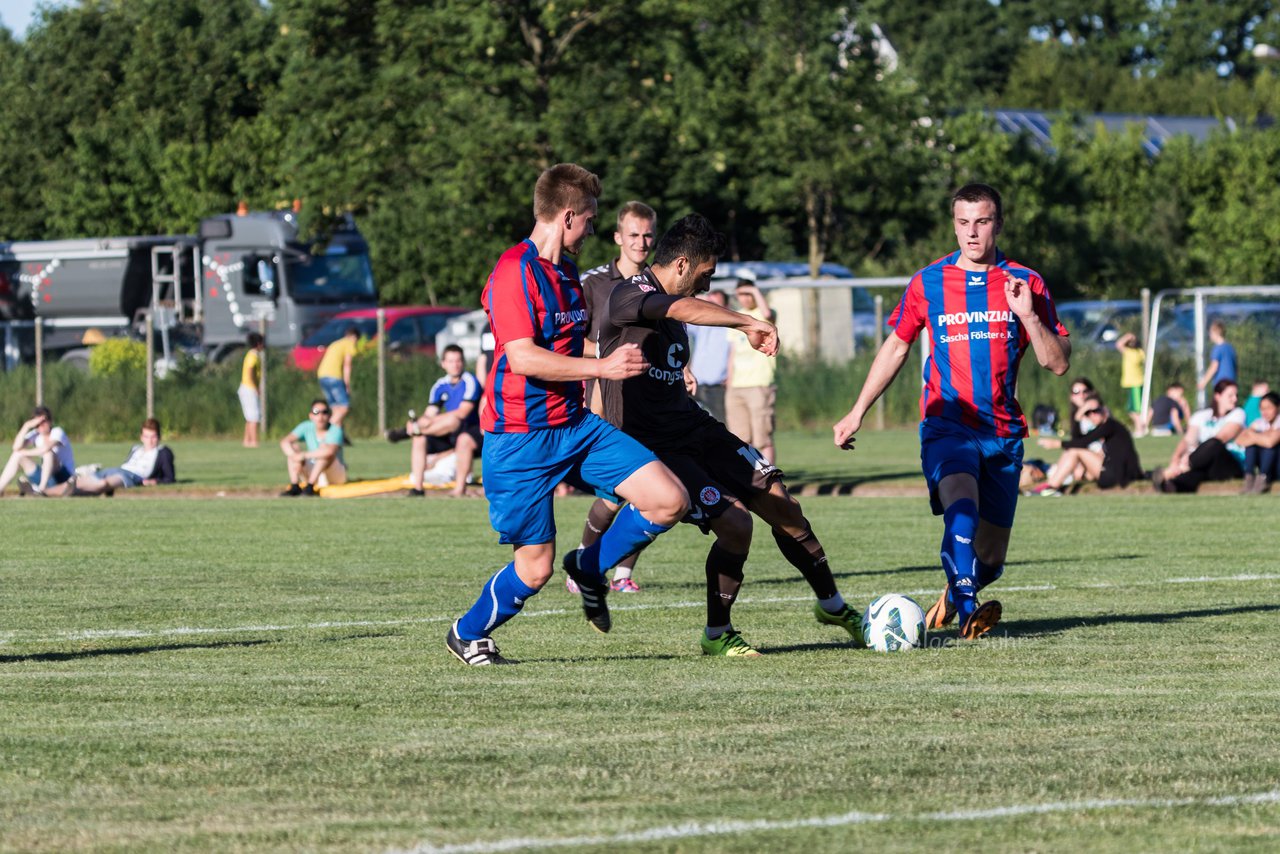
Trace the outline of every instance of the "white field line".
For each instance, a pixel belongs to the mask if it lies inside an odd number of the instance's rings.
[[[422,844],[409,849],[392,849],[391,854],[474,854],[555,848],[594,846],[606,847],[621,844],[671,841],[807,828],[827,828],[909,821],[944,823],[964,822],[1049,814],[1076,813],[1116,809],[1171,809],[1189,807],[1228,807],[1280,803],[1280,789],[1254,794],[1215,797],[1094,799],[1017,805],[984,809],[940,812],[894,814],[853,812],[837,815],[788,820],[755,820],[685,823],[609,835],[566,837],[534,837],[512,838],[491,841],[440,845]]]
[[[27,640],[34,642],[76,641],[113,639],[139,639],[248,633],[303,631],[329,629],[374,628],[451,622],[457,615],[379,620],[329,621],[288,624],[263,624],[222,627],[202,627],[184,626],[150,629],[80,629],[62,631]],[[1195,578],[1175,578],[1146,581],[1083,583],[1076,585],[1039,584],[1035,585],[1000,585],[1000,593],[1023,592],[1040,592],[1067,589],[1107,589],[1172,584],[1207,583],[1233,583],[1280,580],[1280,574],[1238,574],[1227,576],[1203,576]],[[662,603],[611,605],[611,611],[619,612],[706,607],[703,599]],[[812,596],[768,597],[743,596],[738,600],[738,604],[774,604],[812,601]],[[558,608],[522,611],[521,618],[553,616],[577,613],[577,608]],[[939,588],[935,587],[899,591],[908,596],[934,596]],[[18,639],[18,632],[0,632],[0,646]],[[864,594],[862,598],[870,598],[872,594]]]

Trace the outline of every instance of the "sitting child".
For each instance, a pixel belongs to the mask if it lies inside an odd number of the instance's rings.
[[[1269,490],[1270,486],[1280,474],[1280,398],[1280,394],[1268,391],[1258,401],[1259,415],[1236,439],[1236,444],[1244,448],[1244,484],[1241,494],[1260,494]]]

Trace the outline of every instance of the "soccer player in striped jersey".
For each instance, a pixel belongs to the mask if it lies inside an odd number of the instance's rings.
[[[571,258],[592,232],[601,188],[598,176],[575,164],[559,164],[541,173],[534,190],[535,223],[531,236],[502,254],[481,296],[495,340],[494,361],[482,399],[483,469],[491,520],[501,543],[513,546],[513,560],[491,577],[471,608],[448,629],[445,645],[454,656],[468,665],[504,664],[490,633],[517,614],[553,575],[555,530],[552,502],[555,485],[571,474],[606,495],[630,502],[599,541],[575,554],[572,567],[588,621],[601,632],[610,630],[605,571],[673,526],[688,510],[688,496],[679,481],[650,451],[583,407],[583,379],[625,379],[650,368],[639,348],[631,344],[602,359],[582,358],[587,319],[577,269]]]
[[[1004,223],[1000,193],[985,184],[969,184],[954,192],[951,213],[959,249],[915,273],[888,323],[894,328],[877,355],[850,412],[833,427],[835,446],[849,450],[868,410],[896,378],[921,330],[928,329],[930,354],[925,364],[921,409],[921,457],[934,514],[945,517],[941,561],[948,585],[926,616],[927,628],[936,630],[959,618],[961,638],[975,639],[990,632],[1003,614],[999,601],[978,602],[976,594],[1001,576],[1016,508],[1026,423],[1015,396],[1019,362],[1029,346],[1041,366],[1060,376],[1068,370],[1071,349],[1067,331],[1058,320],[1048,288],[1038,273],[1006,257],[995,245]]]

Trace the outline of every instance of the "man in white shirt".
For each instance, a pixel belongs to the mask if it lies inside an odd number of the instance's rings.
[[[37,406],[33,411],[33,416],[22,425],[13,442],[13,451],[0,475],[0,496],[19,473],[25,474],[28,482],[20,484],[20,491],[41,494],[49,487],[64,483],[73,476],[75,465],[71,444],[64,430],[53,425],[51,412],[46,406]]]

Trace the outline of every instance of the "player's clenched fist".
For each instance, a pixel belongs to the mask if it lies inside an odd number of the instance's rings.
[[[621,380],[636,376],[648,369],[649,365],[637,344],[629,343],[620,346],[606,358],[599,360],[600,379]]]
[[[860,415],[852,411],[833,426],[834,442],[835,446],[841,449],[848,450],[854,450],[854,434],[860,429],[862,419]]]
[[[770,356],[776,355],[778,347],[777,329],[772,323],[757,320],[741,330],[747,335],[749,342],[754,349]]]
[[[1019,317],[1024,317],[1032,313],[1033,307],[1031,289],[1027,281],[1018,278],[1011,274],[1007,274],[1004,286],[1006,299],[1011,311]]]

